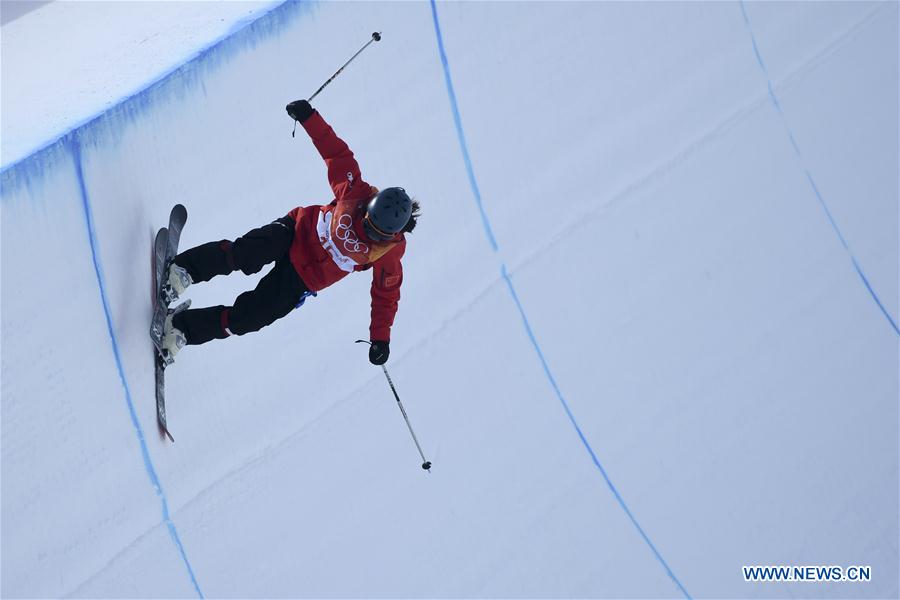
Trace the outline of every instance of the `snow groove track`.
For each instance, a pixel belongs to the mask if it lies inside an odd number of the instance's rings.
[[[70,137],[69,147],[73,157],[89,241],[91,254],[104,314],[106,319],[113,356],[123,389],[128,410],[140,448],[145,468],[151,483],[161,503],[162,519],[179,554],[198,597],[204,597],[176,527],[170,515],[169,501],[155,468],[148,448],[145,434],[137,415],[125,371],[113,322],[101,264],[96,231],[83,168],[81,146],[76,131]]]
[[[467,146],[462,119],[460,115],[448,59],[446,53],[435,0],[430,1],[436,40],[442,65],[453,118],[472,193],[481,215],[485,233],[492,248],[500,260],[501,274],[528,336],[540,361],[547,379],[588,454],[618,503],[669,577],[686,598],[692,598],[681,582],[645,531],[612,481],[584,433],[554,377],[517,293],[502,256],[488,217],[484,209],[483,201]]]
[[[796,136],[775,91],[775,85],[763,58],[747,11],[746,0],[740,0],[740,6],[743,18],[750,36],[754,54],[767,83],[769,98],[773,107],[778,114],[789,140],[812,191],[825,214],[833,230],[851,261],[853,266],[861,281],[877,306],[896,334],[900,337],[900,330],[895,320],[889,312],[870,283],[854,253],[836,221],[807,165],[799,146]],[[862,22],[867,22],[875,16],[884,7],[884,4],[871,12]],[[847,35],[851,34],[857,27],[849,29]]]

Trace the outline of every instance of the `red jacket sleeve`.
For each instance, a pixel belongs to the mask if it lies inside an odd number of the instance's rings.
[[[316,111],[301,124],[309,135],[314,145],[326,164],[329,183],[338,201],[355,198],[358,194],[360,198],[369,195],[369,185],[362,181],[359,166],[347,144],[337,136],[329,124]]]
[[[370,340],[389,341],[391,328],[397,311],[403,277],[401,259],[405,251],[405,240],[376,261],[373,265],[373,280],[371,288],[371,315]]]

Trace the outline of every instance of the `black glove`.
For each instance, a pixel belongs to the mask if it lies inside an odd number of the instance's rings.
[[[315,111],[311,106],[307,100],[296,100],[287,105],[286,108],[287,113],[294,119],[302,123],[310,117]]]
[[[383,365],[387,360],[389,356],[389,341],[382,341],[372,340],[369,352],[369,359],[372,364],[377,365]]]

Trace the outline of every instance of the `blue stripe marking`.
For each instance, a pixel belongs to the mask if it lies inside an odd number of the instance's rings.
[[[501,272],[522,319],[523,325],[543,367],[545,373],[575,430],[580,439],[613,495],[654,555],[664,568],[667,574],[675,583],[683,595],[687,598],[691,597],[669,566],[632,513],[627,504],[611,480],[606,471],[584,434],[556,382],[528,320],[525,312],[516,292],[511,279],[504,263],[501,267]]]
[[[849,256],[854,268],[868,292],[896,334],[900,336],[900,329],[894,319],[888,311],[871,285],[824,199],[811,173],[805,164],[800,148],[793,131],[789,124],[781,104],[774,90],[774,84],[767,67],[762,57],[756,37],[746,9],[745,0],[741,0],[740,5],[744,21],[748,30],[757,62],[767,81],[768,93],[771,101],[782,122],[791,144],[813,192],[840,242]]]
[[[30,186],[58,167],[67,168],[69,157],[73,159],[93,263],[116,368],[123,388],[127,407],[139,444],[144,465],[152,486],[160,499],[162,519],[183,562],[198,598],[204,597],[170,513],[168,500],[151,459],[144,433],[136,413],[113,324],[99,253],[97,234],[84,175],[82,149],[95,146],[115,144],[124,128],[153,106],[202,85],[205,75],[238,53],[280,32],[298,15],[315,7],[315,0],[277,0],[261,14],[243,18],[234,25],[230,31],[167,72],[147,83],[133,94],[118,101],[114,106],[71,126],[57,138],[40,144],[38,148],[23,158],[0,166],[0,182],[4,191],[0,201],[6,202],[6,192],[23,185]]]
[[[184,563],[191,581],[199,598],[204,598],[175,526],[170,517],[168,501],[150,456],[144,433],[137,416],[130,389],[125,373],[112,320],[110,308],[100,261],[96,232],[83,170],[81,147],[76,134],[71,140],[69,147],[74,163],[88,234],[93,264],[98,284],[109,336],[118,373],[125,395],[126,402],[133,426],[138,439],[145,468],[157,495],[160,499],[163,520]]]
[[[468,150],[454,87],[452,81],[448,60],[446,54],[434,0],[431,0],[432,13],[437,40],[439,53],[443,67],[445,81],[457,134],[460,144],[460,148],[467,173],[471,189],[478,207],[486,235],[493,250],[497,253],[499,249],[484,207],[479,187],[476,180],[473,167]]]
[[[507,269],[501,259],[501,275],[515,304],[532,345],[538,356],[546,376],[549,382],[583,445],[615,498],[646,544],[685,598],[692,598],[681,583],[637,520],[610,478],[586,437],[558,385],[534,333]],[[460,148],[466,168],[470,185],[482,219],[486,235],[494,251],[499,254],[499,249],[483,205],[482,199],[468,151],[451,75],[437,13],[435,0],[430,0],[434,27],[446,85],[457,133]]]

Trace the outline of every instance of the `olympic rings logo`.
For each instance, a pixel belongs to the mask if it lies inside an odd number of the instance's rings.
[[[352,230],[353,222],[351,215],[344,214],[339,217],[334,235],[343,242],[343,246],[348,252],[359,253],[368,253],[369,249],[367,245],[359,241],[357,234]]]

